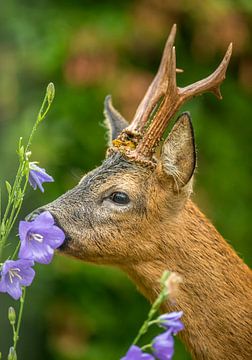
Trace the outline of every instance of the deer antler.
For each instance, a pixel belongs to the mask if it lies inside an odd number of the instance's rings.
[[[213,92],[216,97],[221,99],[220,86],[225,77],[226,70],[232,53],[232,43],[230,44],[224,57],[218,68],[210,75],[206,78],[182,88],[176,86],[176,56],[174,43],[176,32],[176,25],[173,25],[167,41],[165,47],[158,72],[140,104],[132,122],[119,136],[114,142],[114,147],[123,152],[128,157],[133,160],[149,163],[156,148],[170,120],[184,102],[193,97],[208,91]],[[134,149],[127,149],[126,143],[128,144],[130,140],[133,145]],[[149,125],[148,124],[151,117],[153,117]]]

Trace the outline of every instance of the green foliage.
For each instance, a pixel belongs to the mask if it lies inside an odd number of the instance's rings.
[[[56,180],[44,194],[31,190],[27,195],[27,206],[20,215],[21,219],[35,208],[54,199],[77,183],[83,173],[100,164],[104,156],[106,144],[105,131],[103,127],[103,100],[108,93],[112,93],[115,106],[130,120],[141,97],[157,68],[165,39],[173,22],[178,23],[178,34],[176,42],[178,66],[186,71],[178,77],[178,84],[185,85],[210,73],[220,60],[229,42],[234,41],[234,55],[225,81],[222,87],[223,101],[219,103],[212,95],[205,95],[185,105],[184,109],[190,111],[193,119],[198,150],[198,169],[195,186],[195,200],[247,263],[251,263],[249,245],[252,226],[250,219],[251,193],[251,140],[252,122],[250,122],[252,70],[250,34],[252,13],[250,1],[217,0],[173,2],[160,0],[88,1],[52,1],[44,0],[38,2],[11,0],[1,5],[0,19],[1,23],[0,38],[0,141],[1,179],[12,179],[18,162],[13,151],[16,146],[16,138],[21,135],[27,140],[36,106],[40,102],[41,90],[50,80],[55,81],[57,96],[50,114],[50,121],[44,123],[33,147],[33,154]],[[148,304],[123,274],[116,270],[88,265],[59,256],[50,267],[38,269],[37,278],[28,295],[29,309],[25,309],[20,352],[24,359],[79,360],[100,360],[106,355],[106,360],[118,359],[127,349],[148,309]],[[5,344],[10,343],[11,333],[1,332],[0,348],[8,351]],[[182,347],[177,349],[174,359],[189,359]],[[4,314],[8,312],[9,300],[3,296],[0,306]],[[4,329],[9,329],[8,319],[0,319]],[[18,229],[13,229],[12,236],[16,235]],[[8,199],[2,198],[4,205]]]
[[[26,145],[24,146],[22,143],[22,136],[19,140],[17,152],[18,156],[19,163],[13,186],[7,181],[5,181],[7,192],[7,204],[2,219],[0,215],[0,261],[5,247],[5,244],[12,229],[20,212],[23,201],[26,191],[29,175],[29,161],[31,154],[30,147],[35,133],[39,125],[45,118],[49,110],[52,103],[54,97],[55,91],[53,83],[49,83],[47,87],[45,96],[38,114],[37,118],[30,134]],[[19,244],[14,253],[15,255],[18,250]],[[10,258],[14,259],[14,255]]]
[[[21,243],[12,242],[11,245],[15,249],[12,255],[10,253],[6,254],[5,250],[8,245],[9,238],[12,228],[16,225],[16,221],[21,210],[29,178],[30,166],[31,165],[30,160],[31,153],[30,149],[34,135],[39,125],[45,118],[49,110],[55,95],[55,91],[53,83],[49,83],[40,109],[30,134],[26,145],[24,146],[22,142],[22,137],[19,138],[17,153],[19,162],[13,185],[6,181],[5,182],[7,193],[6,207],[5,208],[2,215],[2,200],[1,196],[2,194],[0,191],[0,262],[1,267],[6,260],[15,260]],[[8,319],[12,329],[13,339],[13,346],[9,347],[8,360],[17,360],[17,352],[16,352],[23,312],[26,291],[25,287],[22,287],[19,310],[16,324],[16,314],[15,309],[11,306],[8,310]],[[13,282],[10,276],[10,282]],[[3,253],[5,256],[3,259]]]

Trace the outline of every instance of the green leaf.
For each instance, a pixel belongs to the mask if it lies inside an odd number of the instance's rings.
[[[18,155],[19,155],[22,160],[24,156],[24,146],[21,146],[18,151]]]
[[[15,209],[17,209],[22,201],[23,200],[24,194],[21,188],[20,187],[17,191],[14,205]]]
[[[22,137],[20,137],[19,140],[18,144],[18,148],[17,151],[16,151],[20,159],[20,163],[24,158],[24,151],[25,153],[24,146],[22,144]]]
[[[8,181],[5,181],[6,186],[8,194],[10,195],[12,188],[12,187]]]
[[[6,229],[5,224],[4,222],[1,222],[0,229],[0,233],[1,235],[5,233],[5,227]]]

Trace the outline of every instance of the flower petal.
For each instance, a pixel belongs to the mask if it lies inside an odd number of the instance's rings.
[[[13,261],[12,267],[19,267],[21,269],[27,269],[33,266],[34,266],[34,261],[30,259],[21,259],[17,260],[13,260],[12,263]]]
[[[149,354],[145,353],[144,352],[141,356],[141,360],[155,360],[153,356]]]
[[[22,242],[20,248],[18,255],[19,258],[22,259],[33,259],[33,252],[32,247],[28,246],[25,242]]]
[[[37,189],[37,178],[33,176],[33,172],[31,171],[30,170],[28,181],[29,179],[29,182],[32,188],[35,190]]]
[[[53,217],[49,211],[44,211],[33,220],[33,228],[40,229],[48,228],[49,227],[54,225],[55,221]]]
[[[37,173],[37,175],[41,182],[54,182],[54,181],[53,177],[52,177],[46,173],[44,169],[40,169],[43,170],[43,171]]]
[[[2,278],[0,282],[0,292],[6,292],[6,284],[3,277]]]
[[[52,260],[54,254],[54,250],[48,245],[42,244],[35,241],[31,241],[30,246],[30,247],[32,251],[32,259],[37,262],[40,263],[45,264],[49,264]]]
[[[184,326],[180,319],[182,316],[183,315],[183,311],[179,311],[181,312],[175,312],[164,314],[159,317],[160,325],[165,328],[170,330],[170,333],[175,334],[184,329]]]
[[[153,356],[149,354],[145,353],[143,353],[141,349],[137,346],[136,345],[132,345],[129,349],[127,353],[121,360],[155,360]]]
[[[31,177],[32,181],[36,183],[37,186],[36,186],[35,190],[37,187],[38,186],[41,191],[44,192],[44,189],[42,185],[42,182],[38,174],[39,173],[34,172],[36,171],[31,170],[29,174],[29,177]]]
[[[174,311],[174,312],[164,314],[159,317],[159,319],[170,320],[176,320],[180,319],[183,315],[183,311],[179,311],[179,312]]]
[[[16,300],[17,300],[21,297],[22,293],[22,290],[19,282],[18,281],[14,281],[11,283],[12,282],[7,282],[6,285],[6,291],[10,296]]]
[[[152,345],[154,354],[159,360],[171,360],[174,353],[174,341],[173,337],[168,330],[165,333],[161,334],[154,338]]]
[[[29,165],[30,170],[29,173],[29,182],[31,186],[35,189],[37,188],[37,185],[41,191],[44,192],[44,189],[42,185],[43,182],[53,182],[54,180],[51,176],[46,173],[45,169],[39,167],[34,163],[30,162]]]
[[[30,229],[31,229],[32,223],[33,222],[21,221],[19,223],[19,236],[21,241],[26,241],[27,234]]]
[[[64,233],[61,229],[56,226],[53,226],[49,229],[41,232],[41,236],[42,234],[45,240],[43,242],[49,245],[54,249],[58,248],[63,243],[65,239],[65,235]]]
[[[22,272],[22,280],[20,282],[21,285],[24,286],[30,286],[34,278],[35,274],[35,273],[34,269],[30,268],[26,269],[25,268]]]

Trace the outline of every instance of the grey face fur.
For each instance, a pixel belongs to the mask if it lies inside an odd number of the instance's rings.
[[[92,171],[82,178],[78,185],[54,201],[43,208],[43,210],[49,210],[56,220],[60,227],[64,229],[67,238],[62,249],[68,253],[88,261],[97,261],[97,254],[102,250],[102,262],[109,262],[120,256],[120,254],[114,254],[114,259],[112,259],[109,249],[112,237],[117,239],[122,236],[123,231],[125,235],[130,231],[132,226],[128,219],[138,222],[143,218],[147,216],[147,203],[146,194],[141,191],[144,186],[146,190],[151,177],[151,171],[137,166],[123,159],[118,153],[104,161],[100,167]],[[111,195],[121,191],[128,196],[129,200],[128,204],[117,204],[111,199]],[[107,252],[109,255],[109,259],[105,260]]]

